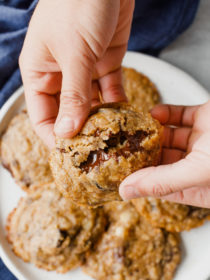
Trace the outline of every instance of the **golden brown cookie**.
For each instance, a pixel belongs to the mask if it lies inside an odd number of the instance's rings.
[[[155,228],[144,220],[136,211],[134,207],[130,203],[122,202],[113,202],[105,205],[104,207],[109,217],[109,225],[106,232],[103,235],[83,266],[83,271],[97,280],[171,280],[180,261],[179,235],[171,233],[159,228]]]
[[[25,261],[30,262],[41,268],[48,270],[54,270],[63,273],[77,266],[83,261],[84,257],[89,249],[97,240],[104,230],[106,223],[104,213],[102,208],[98,209],[89,209],[75,205],[70,200],[63,197],[56,188],[54,183],[41,186],[32,187],[27,196],[21,199],[16,209],[9,215],[7,227],[8,235],[8,240],[11,242],[14,253]]]
[[[126,176],[143,167],[157,164],[160,152],[160,140],[162,133],[162,128],[158,122],[152,118],[150,114],[135,111],[131,106],[125,103],[117,103],[113,104],[106,104],[95,108],[91,115],[78,135],[71,139],[56,138],[56,147],[51,154],[50,163],[53,175],[58,186],[61,192],[72,199],[75,203],[93,206],[100,205],[106,202],[116,200],[121,200],[118,192],[118,188],[121,182]]]
[[[164,200],[152,198],[139,198],[141,199],[136,199],[132,201],[139,213],[145,217],[149,223],[151,223],[153,226],[165,228],[167,230],[173,232],[179,232],[197,227],[203,224],[205,221],[210,219],[210,209],[204,208],[195,207],[182,204],[175,203]]]
[[[26,112],[21,112],[12,119],[6,131],[3,135],[1,139],[1,148],[0,146],[1,161],[4,167],[8,169],[16,181],[24,190],[28,190],[32,185],[41,183],[45,183],[53,180],[48,162],[49,152],[48,148],[44,145],[40,138],[37,136],[32,127],[28,116]]]
[[[147,112],[150,110],[157,104],[160,102],[160,95],[156,87],[150,80],[148,77],[142,74],[131,68],[129,68],[123,67],[122,71],[123,75],[123,83],[126,95],[127,95],[129,103],[133,106],[139,110],[144,110],[142,111]]]

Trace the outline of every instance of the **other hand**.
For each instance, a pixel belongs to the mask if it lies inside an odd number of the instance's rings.
[[[140,170],[129,176],[123,181],[120,187],[120,194],[125,199],[130,199],[140,197],[151,196],[166,199],[175,202],[210,208],[210,101],[203,105],[197,106],[185,106],[163,105],[157,105],[151,112],[153,116],[157,119],[165,126],[161,165],[155,167],[151,167]]]

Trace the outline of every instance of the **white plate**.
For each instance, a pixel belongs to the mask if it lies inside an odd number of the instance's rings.
[[[161,93],[163,102],[166,103],[193,105],[203,103],[209,99],[209,96],[205,89],[188,75],[182,71],[160,60],[144,55],[130,52],[126,54],[123,65],[135,68],[150,77],[152,81],[156,84]],[[24,194],[19,187],[15,185],[14,181],[6,170],[0,167],[0,255],[5,263],[18,279],[22,280],[68,280],[88,280],[92,279],[85,275],[78,269],[62,275],[54,272],[47,272],[43,270],[35,268],[33,265],[25,263],[15,256],[12,252],[10,247],[5,238],[5,226],[6,218],[10,211],[16,206],[19,199]],[[210,267],[209,263],[210,257],[210,222],[206,222],[204,226],[181,234],[183,242],[183,259],[181,264],[178,269],[174,280],[206,280],[210,275]],[[23,105],[24,101],[23,90],[21,87],[6,103],[1,110],[0,115],[0,133],[4,130],[10,120]]]

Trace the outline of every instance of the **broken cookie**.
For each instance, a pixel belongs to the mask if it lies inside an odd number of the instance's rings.
[[[115,103],[111,104],[105,104],[94,108],[84,126],[78,135],[71,139],[56,138],[56,148],[51,152],[50,163],[52,172],[57,185],[62,193],[71,198],[75,203],[93,206],[100,205],[113,200],[121,200],[118,191],[119,185],[124,178],[140,168],[157,164],[161,148],[161,142],[162,128],[158,121],[154,120],[150,114],[138,112],[129,105],[125,103]]]

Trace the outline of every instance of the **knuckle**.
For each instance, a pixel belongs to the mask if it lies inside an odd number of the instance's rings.
[[[185,194],[183,190],[181,190],[178,192],[173,194],[173,197],[178,201],[182,203],[184,203],[186,201],[185,196]]]
[[[137,186],[137,190],[139,194],[140,197],[147,197],[148,195],[148,190],[144,188],[139,188],[141,187]]]
[[[151,192],[152,196],[157,197],[159,197],[163,195],[163,189],[162,185],[158,184],[156,184],[152,186]]]
[[[172,190],[170,186],[166,186],[159,183],[158,183],[154,185],[153,185],[151,190],[151,194],[155,197],[160,197],[168,194],[172,192]]]
[[[180,198],[179,196],[181,202],[184,202],[185,200],[185,195],[183,190],[181,190],[179,194]]]
[[[201,204],[202,205],[208,205],[209,201],[208,201],[209,199],[208,194],[206,192],[206,187],[205,189],[201,188],[199,188],[198,193],[198,200]]]
[[[71,104],[72,105],[75,107],[82,107],[88,104],[88,98],[85,96],[84,96],[77,91],[62,91],[60,98],[61,103],[63,106]]]
[[[84,25],[80,25],[79,27],[79,31],[77,30],[76,29],[77,34],[81,41],[83,46],[84,46],[84,49],[90,53],[93,60],[95,61],[103,54],[104,50],[104,42],[100,42],[102,41],[102,38],[99,39],[87,29]]]

